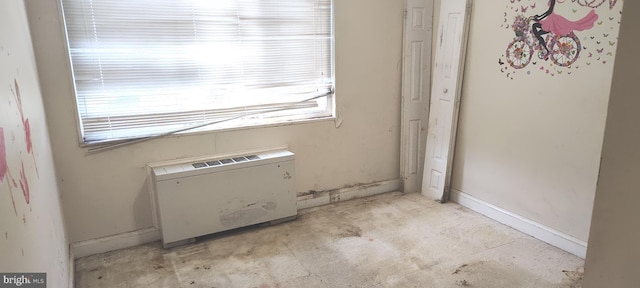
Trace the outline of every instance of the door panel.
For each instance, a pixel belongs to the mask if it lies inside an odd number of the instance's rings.
[[[426,130],[428,118],[429,94],[431,90],[431,62],[433,15],[433,0],[406,0],[405,15],[403,62],[402,116],[401,127],[401,174],[404,192],[418,192],[421,187],[426,140]]]
[[[436,52],[436,56],[430,103],[428,132],[422,189],[422,194],[429,198],[443,202],[447,201],[450,188],[451,166],[454,148],[461,89],[464,59],[466,47],[466,35],[471,6],[471,0],[449,0],[441,2],[440,19]]]

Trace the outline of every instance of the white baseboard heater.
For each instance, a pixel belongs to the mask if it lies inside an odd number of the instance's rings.
[[[208,159],[203,161],[152,168],[154,180],[157,211],[163,242],[165,248],[193,241],[196,237],[260,223],[295,219],[297,212],[295,185],[294,153],[283,150],[279,150],[229,157]]]

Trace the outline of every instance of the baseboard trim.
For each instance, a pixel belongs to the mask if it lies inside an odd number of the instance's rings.
[[[297,205],[298,209],[303,209],[320,206],[332,203],[344,201],[381,194],[400,190],[401,186],[401,179],[391,180],[372,183],[368,184],[356,185],[344,188],[322,191],[316,191],[303,195],[297,196]]]
[[[160,231],[156,228],[148,228],[100,238],[77,242],[71,244],[73,254],[75,259],[92,255],[131,247],[159,240],[161,239]]]
[[[456,190],[452,190],[451,196],[451,200],[463,206],[531,236],[561,249],[577,256],[583,259],[586,257],[587,243],[571,236],[526,218],[483,201],[461,191]]]

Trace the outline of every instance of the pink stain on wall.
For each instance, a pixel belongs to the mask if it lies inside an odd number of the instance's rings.
[[[17,217],[17,211],[11,184],[9,180],[15,185],[15,181],[11,178],[9,173],[6,155],[6,147],[4,135],[4,129],[0,126],[0,183],[5,181],[5,177],[8,176],[10,177],[6,180],[10,195],[14,211]]]
[[[23,128],[25,135],[25,142],[27,149],[27,153],[32,155],[36,172],[39,179],[39,173],[37,165],[33,151],[33,147],[29,119],[24,117],[24,114],[20,89],[19,85],[16,79],[14,78],[15,93],[14,94],[17,100],[18,108],[23,126]]]
[[[25,119],[23,123],[24,127],[25,134],[27,135],[26,140],[27,152],[30,154],[32,154],[33,145],[32,144],[31,135],[31,131],[29,121],[29,119]]]
[[[20,90],[18,83],[16,79],[14,79],[15,93],[17,100],[18,107],[23,125],[24,130],[25,134],[25,142],[27,146],[27,151],[30,155],[32,151],[32,146],[31,133],[28,119],[25,119],[24,115],[22,102]]]
[[[0,129],[0,181],[1,183],[4,179],[8,169],[7,161],[6,156],[6,148],[4,134],[4,130],[1,126]]]
[[[26,203],[29,204],[30,202],[30,196],[29,185],[25,172],[24,167],[24,163],[22,163],[22,168],[20,172],[20,178],[19,180],[21,189],[23,193]]]

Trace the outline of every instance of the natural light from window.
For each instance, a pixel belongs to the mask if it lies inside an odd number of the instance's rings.
[[[76,92],[76,100],[83,143],[88,144],[153,136],[203,125],[198,131],[233,128],[332,117],[334,113],[334,97],[332,0],[137,0],[62,0]]]

